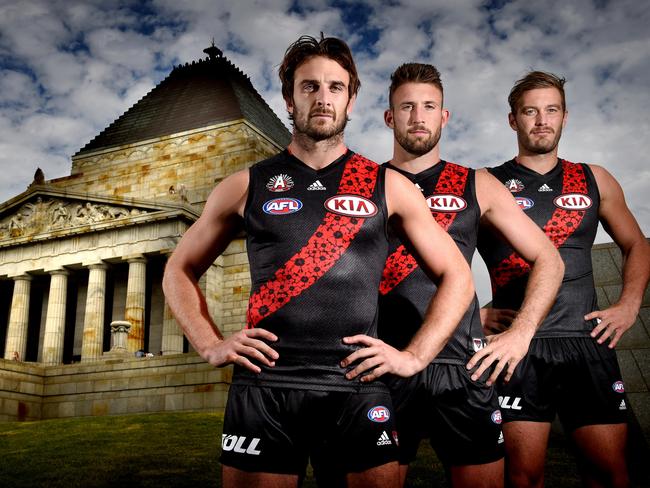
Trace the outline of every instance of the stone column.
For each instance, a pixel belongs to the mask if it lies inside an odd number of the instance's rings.
[[[134,352],[140,349],[144,349],[145,300],[146,284],[146,259],[141,255],[128,259],[129,267],[125,313],[124,319],[132,325],[128,335],[127,346],[129,352]]]
[[[163,355],[183,353],[183,333],[180,327],[176,321],[172,313],[166,300],[165,300],[163,321],[162,340],[162,345],[161,347]]]
[[[15,282],[7,332],[4,359],[14,359],[14,353],[17,351],[19,360],[24,360],[26,352],[30,297],[32,276],[24,274],[13,278]]]
[[[60,269],[51,271],[51,279],[48,303],[46,316],[45,331],[43,340],[42,363],[49,365],[61,364],[63,359],[63,350],[65,326],[67,287],[67,279],[69,274],[68,270]]]
[[[89,266],[89,277],[86,302],[84,324],[81,357],[82,362],[99,360],[101,358],[103,350],[103,334],[105,310],[106,275],[107,265],[103,263],[93,264]]]

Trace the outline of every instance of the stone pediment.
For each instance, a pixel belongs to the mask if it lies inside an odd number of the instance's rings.
[[[38,236],[46,237],[57,237],[65,234],[92,231],[116,225],[124,225],[131,221],[146,221],[147,217],[170,210],[171,205],[125,199],[121,199],[85,194],[72,194],[68,192],[48,189],[40,190],[33,188],[0,206],[0,242],[28,239]]]

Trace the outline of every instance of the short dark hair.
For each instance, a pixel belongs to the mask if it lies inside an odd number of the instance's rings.
[[[391,84],[389,90],[389,103],[392,108],[392,97],[395,91],[402,85],[406,83],[422,83],[431,84],[437,87],[444,96],[444,92],[439,71],[432,64],[414,63],[404,63],[395,70],[391,75]]]
[[[348,72],[350,79],[348,90],[350,98],[358,92],[361,84],[359,80],[356,67],[349,47],[343,40],[333,37],[321,37],[320,41],[311,36],[304,35],[288,47],[279,70],[279,75],[282,86],[282,95],[287,102],[292,99],[295,71],[299,66],[313,57],[318,56],[326,57],[335,61]]]
[[[517,104],[525,92],[535,89],[546,88],[556,88],[560,93],[562,101],[562,109],[566,112],[566,104],[564,86],[566,79],[549,72],[539,71],[530,71],[522,78],[517,81],[511,90],[508,97],[508,101],[512,114],[516,114]]]

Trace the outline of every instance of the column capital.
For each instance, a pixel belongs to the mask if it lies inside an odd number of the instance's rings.
[[[15,281],[31,281],[35,278],[34,277],[33,275],[25,274],[21,274],[19,275],[11,276],[9,277]]]
[[[96,262],[98,263],[85,264],[83,265],[87,268],[91,270],[96,269],[106,270],[110,267],[107,263],[103,262]]]
[[[136,262],[146,262],[147,258],[142,254],[132,254],[134,255],[123,256],[123,260],[124,260],[129,263]]]
[[[47,273],[51,275],[63,275],[67,276],[70,275],[70,271],[64,268],[60,268],[58,269],[48,270]]]

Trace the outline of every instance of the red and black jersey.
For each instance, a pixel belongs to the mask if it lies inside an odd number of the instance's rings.
[[[271,345],[280,354],[275,367],[263,367],[259,375],[237,368],[234,382],[304,389],[355,390],[367,384],[345,379],[345,370],[338,364],[359,346],[343,345],[342,337],[363,334],[376,337],[377,292],[388,247],[386,228],[387,216],[384,187],[385,170],[375,163],[350,151],[323,169],[315,171],[285,150],[278,155],[251,166],[249,188],[244,217],[252,285],[247,316],[247,326],[268,329],[280,339]]]
[[[390,250],[380,285],[380,305],[379,328],[380,338],[400,349],[406,346],[421,325],[426,310],[437,287],[419,266],[397,235],[389,228]],[[476,198],[474,170],[453,163],[441,162],[417,174],[412,174],[388,164],[383,165],[399,172],[411,180],[423,193],[434,217],[440,226],[447,231],[454,240],[467,261],[470,265],[476,245],[476,240],[481,212]],[[453,336],[433,362],[465,364],[469,356],[484,345],[485,338],[480,321],[478,300],[476,296],[460,322]]]
[[[591,250],[597,230],[600,197],[594,176],[588,165],[560,160],[551,171],[542,175],[512,160],[488,170],[510,190],[525,213],[543,230],[559,251],[565,265],[565,275],[554,305],[534,337],[586,336],[594,328],[594,321],[584,321],[584,315],[598,309],[592,273]],[[481,229],[478,248],[489,269],[493,291],[493,307],[518,310],[522,303],[530,269],[530,265],[513,250],[503,239],[491,232]]]

